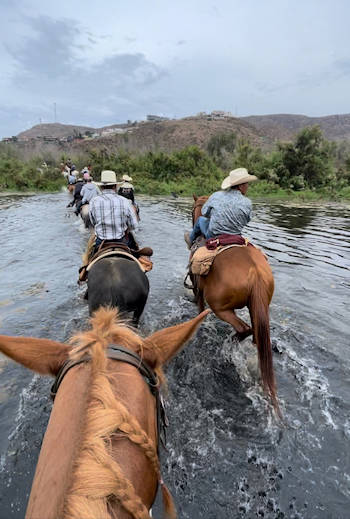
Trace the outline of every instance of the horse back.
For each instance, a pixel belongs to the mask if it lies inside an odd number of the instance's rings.
[[[215,259],[208,275],[200,277],[199,286],[203,291],[205,298],[211,307],[211,301],[229,301],[236,308],[240,308],[246,306],[253,286],[257,280],[262,283],[268,294],[269,301],[271,300],[274,288],[274,281],[271,269],[267,260],[259,248],[251,247],[232,247],[219,254]]]
[[[146,275],[140,268],[137,263],[130,259],[114,256],[103,258],[94,264],[89,272],[88,281],[88,293],[89,311],[91,313],[101,306],[117,306],[123,312],[133,312],[144,307],[148,296],[149,288],[149,283]]]

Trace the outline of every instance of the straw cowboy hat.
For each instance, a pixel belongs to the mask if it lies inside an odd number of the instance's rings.
[[[245,183],[250,182],[257,180],[257,177],[249,174],[246,168],[238,168],[236,169],[231,171],[228,177],[225,178],[222,183],[221,188],[222,189],[227,189],[234,186]]]
[[[129,175],[125,174],[122,176],[122,180],[126,181],[127,182],[132,182],[133,179],[129,176]]]
[[[105,170],[101,172],[101,180],[100,182],[96,182],[97,185],[116,185],[117,183],[116,174],[114,171],[110,170]]]

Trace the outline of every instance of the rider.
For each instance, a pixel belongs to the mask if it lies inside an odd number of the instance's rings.
[[[75,185],[73,199],[67,206],[68,207],[73,207],[75,204],[77,208],[77,206],[79,202],[82,198],[81,193],[82,188],[84,184],[83,179],[81,176],[77,176],[76,182]],[[76,214],[78,214],[76,210]]]
[[[77,179],[75,175],[69,171],[68,174],[67,181],[68,179],[68,184],[71,185],[75,184]]]
[[[247,192],[250,182],[257,180],[257,177],[249,174],[246,168],[238,168],[230,172],[229,176],[224,179],[221,186],[222,190],[216,192],[211,195],[203,206],[201,211],[203,216],[199,217],[196,222],[191,233],[185,233],[185,241],[190,248],[195,239],[202,234],[207,239],[211,237],[224,234],[235,235],[240,235],[244,226],[249,223],[252,213],[252,205],[251,200],[244,196]]]
[[[127,245],[132,248],[136,248],[132,235],[128,232],[137,228],[138,224],[136,216],[132,206],[124,197],[120,196],[116,193],[117,183],[116,174],[114,171],[106,170],[101,172],[101,180],[98,184],[103,192],[96,196],[90,201],[89,208],[90,219],[95,229],[96,240],[95,243],[95,252],[102,242],[119,242]]]
[[[135,203],[134,200],[134,187],[132,183],[131,185],[132,179],[132,178],[126,174],[125,173],[122,177],[123,182],[119,185],[118,190],[118,195],[122,196],[132,201],[133,205]]]
[[[92,198],[98,194],[98,191],[96,185],[92,183],[92,178],[89,173],[90,172],[86,172],[83,174],[83,178],[84,184],[81,189],[80,193],[81,199],[76,205],[76,209],[75,213],[78,215],[82,206],[82,205],[87,204],[91,201]]]

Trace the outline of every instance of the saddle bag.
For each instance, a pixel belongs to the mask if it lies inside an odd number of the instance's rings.
[[[205,247],[201,246],[203,247],[199,247],[193,255],[190,261],[190,269],[193,274],[198,275],[204,276],[208,274],[215,258],[217,254],[217,250],[210,251]]]

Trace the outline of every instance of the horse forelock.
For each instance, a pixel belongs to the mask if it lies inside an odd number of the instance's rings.
[[[71,338],[70,342],[73,347],[70,353],[70,359],[74,360],[78,360],[85,356],[97,356],[96,345],[99,344],[98,351],[103,351],[111,344],[120,345],[131,350],[139,355],[141,359],[145,360],[156,373],[161,384],[166,383],[160,359],[159,350],[158,345],[149,341],[145,342],[128,323],[128,321],[120,317],[118,309],[109,307],[102,307],[96,311],[91,319],[92,328],[87,331],[78,333]]]
[[[143,346],[143,341],[127,324],[118,317],[118,311],[114,309],[100,308],[91,320],[92,329],[76,335],[71,341],[74,346],[71,353],[71,358],[78,359],[87,354],[91,357],[91,369],[90,392],[86,414],[86,421],[79,452],[75,461],[71,486],[65,500],[64,519],[82,519],[96,517],[103,519],[111,518],[110,509],[111,502],[116,501],[135,519],[149,519],[148,510],[137,495],[131,482],[127,480],[118,464],[111,455],[111,439],[117,432],[138,445],[151,464],[158,480],[161,478],[156,446],[125,406],[116,399],[107,370],[107,358],[104,352],[111,340],[135,351]]]

